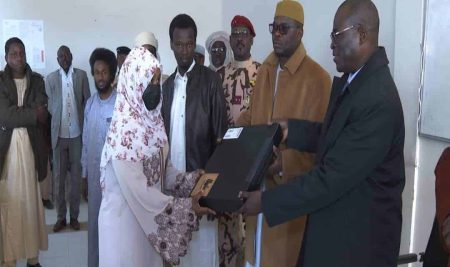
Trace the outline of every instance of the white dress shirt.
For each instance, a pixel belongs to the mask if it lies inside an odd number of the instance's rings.
[[[352,73],[349,73],[348,80],[347,78],[347,82],[349,85],[352,81],[361,70],[362,68],[363,67],[359,68],[356,72]]]
[[[61,67],[59,71],[61,76],[62,86],[62,110],[59,137],[64,138],[73,138],[78,137],[81,133],[81,128],[79,124],[78,112],[75,98],[73,82],[72,76],[73,74],[73,67],[71,66],[67,74]]]
[[[191,71],[195,64],[194,60],[191,65],[185,74],[181,76],[178,70],[174,80],[174,94],[172,102],[171,112],[170,119],[170,159],[172,163],[175,168],[182,172],[186,172],[186,152],[185,129],[186,88],[188,80],[187,73]]]

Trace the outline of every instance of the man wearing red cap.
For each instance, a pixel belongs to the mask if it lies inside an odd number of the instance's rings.
[[[285,0],[278,3],[273,21],[269,26],[269,30],[272,35],[273,51],[265,60],[259,69],[254,90],[250,103],[250,108],[244,112],[237,122],[238,125],[249,125],[266,124],[272,120],[292,118],[319,122],[323,120],[328,104],[331,87],[331,80],[329,75],[323,68],[307,55],[306,50],[302,42],[304,18],[303,8],[299,2],[291,0]],[[302,241],[306,220],[305,216],[270,228],[264,219],[262,230],[262,250],[261,267],[286,267],[295,266]],[[314,154],[287,149],[283,143],[280,148],[282,156],[282,163],[269,170],[269,177],[266,181],[266,188],[271,189],[287,182],[311,169],[314,162]],[[245,250],[246,261],[252,264],[255,258],[254,245],[256,222],[256,216],[246,217]]]
[[[241,113],[249,108],[250,97],[252,93],[256,78],[257,71],[261,64],[253,60],[251,56],[251,49],[255,35],[253,26],[249,19],[243,16],[236,15],[231,22],[231,28],[230,43],[234,56],[234,61],[230,62],[226,67],[221,68],[218,72],[222,78],[227,110],[228,125],[233,126]],[[243,266],[244,262],[244,250],[243,252],[244,238],[242,216],[238,214],[226,214],[219,219],[219,244],[220,266]]]

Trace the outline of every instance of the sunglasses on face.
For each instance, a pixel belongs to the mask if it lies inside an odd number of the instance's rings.
[[[330,37],[332,41],[332,42],[336,42],[336,41],[340,35],[347,31],[352,29],[356,29],[358,27],[354,25],[350,25],[352,26],[349,26],[339,31],[333,31],[330,33]]]
[[[287,34],[290,29],[293,28],[299,28],[299,26],[295,25],[289,25],[291,24],[284,23],[278,24],[272,23],[270,24],[269,25],[269,31],[272,35],[273,34],[277,32],[278,32],[282,35],[283,35]]]
[[[242,37],[244,38],[249,36],[250,34],[250,32],[246,29],[236,29],[238,30],[234,30],[231,32],[231,36],[235,38],[238,37]]]
[[[225,52],[225,48],[223,47],[218,47],[216,48],[211,48],[211,53],[223,53]]]

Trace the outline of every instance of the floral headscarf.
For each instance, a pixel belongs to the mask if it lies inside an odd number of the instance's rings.
[[[119,76],[117,91],[117,96],[111,123],[103,149],[100,167],[101,171],[101,184],[103,184],[104,178],[104,170],[109,161],[113,159],[123,160],[135,162],[144,161],[156,153],[160,153],[160,148],[164,147],[167,143],[167,138],[161,113],[161,103],[154,110],[148,111],[142,99],[142,94],[150,82],[156,69],[160,67],[160,63],[149,51],[142,47],[138,47],[131,50],[122,66]]]

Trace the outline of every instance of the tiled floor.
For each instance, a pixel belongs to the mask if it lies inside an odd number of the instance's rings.
[[[48,251],[41,252],[39,260],[42,267],[87,267],[87,236],[86,225],[88,214],[88,207],[86,202],[81,202],[79,220],[82,226],[80,231],[76,231],[66,230],[59,233],[53,233],[52,229],[53,225],[56,221],[56,210],[46,210],[46,222],[49,233],[48,237],[49,239],[49,247]],[[26,267],[26,260],[18,261],[17,267]]]

